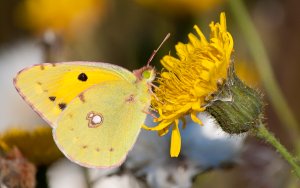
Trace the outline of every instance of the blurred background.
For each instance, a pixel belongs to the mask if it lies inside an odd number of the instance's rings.
[[[161,42],[168,32],[172,35],[159,51],[152,62],[156,69],[161,70],[160,59],[167,53],[176,54],[174,47],[178,42],[188,42],[187,34],[193,32],[193,25],[197,24],[209,38],[209,23],[213,21],[218,22],[221,11],[226,12],[228,30],[234,38],[234,57],[238,75],[250,85],[264,93],[264,88],[252,56],[249,51],[249,45],[228,5],[228,0],[125,0],[121,1],[115,0],[0,0],[0,88],[0,129],[1,139],[0,146],[14,148],[7,153],[1,151],[0,170],[0,185],[13,185],[15,181],[23,180],[22,187],[121,187],[231,187],[259,187],[263,188],[300,187],[288,164],[283,160],[275,150],[264,142],[250,136],[228,136],[209,122],[204,127],[192,126],[187,131],[183,131],[183,150],[179,159],[171,159],[168,154],[168,138],[161,138],[154,134],[142,131],[134,150],[122,168],[102,171],[84,169],[64,159],[53,143],[50,128],[21,99],[14,87],[12,81],[17,72],[23,68],[37,63],[71,61],[93,61],[117,64],[130,70],[143,67],[153,51]],[[298,82],[300,78],[300,22],[299,2],[290,0],[253,0],[244,2],[267,51],[277,81],[286,99],[298,122],[300,121],[300,86]],[[277,137],[292,153],[300,155],[297,133],[292,131],[281,121],[269,100],[268,95],[264,94],[265,104],[265,121]],[[153,157],[145,159],[142,153],[153,151]],[[150,144],[163,146],[159,149],[146,146]],[[13,174],[10,169],[16,170]],[[146,160],[146,164],[140,162]],[[192,134],[197,130],[197,134]]]

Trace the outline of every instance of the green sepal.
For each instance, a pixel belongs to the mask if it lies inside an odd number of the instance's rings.
[[[230,134],[237,134],[249,131],[251,129],[257,126],[259,121],[263,116],[263,108],[264,106],[261,95],[255,90],[248,86],[242,81],[238,78],[234,70],[234,64],[232,63],[228,71],[228,76],[225,83],[219,87],[218,91],[214,97],[207,106],[206,110],[213,116],[224,131]]]

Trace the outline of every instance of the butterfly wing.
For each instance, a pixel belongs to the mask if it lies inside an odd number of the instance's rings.
[[[94,86],[81,94],[72,101],[60,116],[53,131],[54,140],[62,152],[72,161],[86,167],[92,167],[105,168],[120,165],[135,142],[141,126],[146,118],[146,114],[142,111],[150,105],[150,97],[147,90],[138,90],[137,85],[124,81],[110,81]]]
[[[68,105],[71,101],[83,91],[92,86],[109,80],[126,80],[130,82],[134,82],[135,78],[133,74],[125,69],[117,66],[104,63],[78,62],[66,62],[68,63],[46,64],[41,64],[30,67],[20,71],[14,80],[15,87],[23,98],[38,114],[52,126],[57,119],[59,115]]]

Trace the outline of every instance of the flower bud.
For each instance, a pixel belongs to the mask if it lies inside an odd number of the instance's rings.
[[[237,134],[241,133],[246,132],[258,125],[258,121],[262,118],[263,110],[263,106],[264,106],[261,95],[255,90],[251,88],[238,78],[234,70],[234,64],[232,63],[228,71],[228,76],[226,81],[224,84],[220,85],[219,89],[214,97],[208,105],[206,109],[216,120],[224,131],[231,134]]]

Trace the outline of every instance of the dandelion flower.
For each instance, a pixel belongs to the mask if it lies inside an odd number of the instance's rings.
[[[154,120],[159,124],[154,127],[150,127],[144,126],[145,129],[157,131],[160,136],[165,135],[172,128],[170,155],[176,158],[179,154],[181,146],[181,138],[179,128],[180,120],[185,127],[185,121],[184,116],[190,114],[192,120],[202,125],[202,121],[197,118],[197,113],[205,110],[207,105],[213,94],[217,92],[220,84],[224,83],[227,77],[227,71],[230,64],[230,60],[233,49],[233,40],[231,34],[227,31],[225,13],[221,13],[220,18],[220,23],[211,22],[210,26],[211,32],[209,41],[197,26],[194,27],[198,36],[191,33],[188,35],[189,41],[187,44],[180,43],[175,46],[178,57],[178,59],[170,55],[166,55],[161,61],[164,68],[160,76],[157,81],[159,86],[154,90],[156,97],[153,97],[152,104],[153,108],[158,112],[159,117]]]

